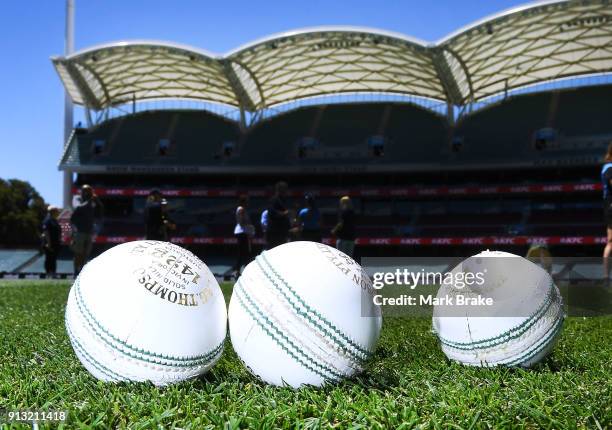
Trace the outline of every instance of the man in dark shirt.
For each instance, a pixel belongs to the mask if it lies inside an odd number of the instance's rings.
[[[42,224],[42,232],[43,230],[42,241],[43,251],[45,255],[45,260],[44,264],[47,277],[55,277],[57,270],[57,260],[61,244],[61,228],[59,224],[58,219],[60,212],[58,208],[53,206],[48,206],[48,212]]]
[[[356,235],[355,226],[355,216],[350,197],[345,196],[340,199],[340,204],[339,221],[332,231],[332,232],[336,237],[336,248],[347,255],[352,257],[353,255]]]
[[[275,193],[270,202],[268,209],[268,224],[266,232],[267,246],[270,249],[287,242],[289,237],[290,223],[288,208],[288,204],[286,198],[288,191],[288,186],[286,182],[278,182],[275,187]]]
[[[168,230],[173,228],[174,224],[169,219],[166,214],[167,202],[163,197],[159,190],[152,190],[148,196],[144,212],[145,218],[145,236],[147,240],[151,240],[168,241],[169,237]]]
[[[91,252],[94,234],[94,227],[95,219],[102,216],[103,206],[100,200],[95,194],[89,185],[82,185],[80,192],[80,196],[76,200],[71,218],[72,230],[72,250],[74,254],[74,266],[75,276],[79,276],[78,275],[87,261]]]

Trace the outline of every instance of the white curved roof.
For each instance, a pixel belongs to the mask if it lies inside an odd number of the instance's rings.
[[[453,73],[454,82],[460,95],[454,100],[461,103],[479,100],[504,91],[552,80],[590,74],[612,72],[612,2],[605,0],[591,0],[561,1],[557,0],[540,2],[515,8],[481,20],[456,32],[436,44],[442,50]]]
[[[195,48],[162,42],[148,41],[115,42],[80,51],[67,57],[53,57],[53,62],[65,86],[74,102],[97,109],[148,99],[195,99],[237,105],[234,91],[224,70],[223,63],[218,56]]]
[[[414,95],[444,100],[445,96],[443,88],[437,77],[433,63],[425,44],[404,36],[378,30],[344,27],[322,27],[284,33],[248,45],[232,52],[226,56],[236,70],[250,78],[245,88],[256,105],[260,107],[268,107],[302,98],[342,93],[377,92]]]
[[[401,34],[372,29],[348,27],[326,27],[297,30],[268,37],[248,44],[221,56],[190,47],[165,43],[141,41],[115,43],[91,48],[66,57],[53,57],[53,63],[74,102],[96,109],[150,99],[192,99],[222,103],[253,111],[309,97],[348,93],[386,93],[425,97],[458,105],[478,101],[495,94],[533,84],[572,76],[612,72],[612,0],[559,0],[535,3],[503,12],[466,27],[435,43],[427,43]]]

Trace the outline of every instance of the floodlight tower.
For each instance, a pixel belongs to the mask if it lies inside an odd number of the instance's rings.
[[[74,0],[66,0],[66,16],[65,39],[65,55],[66,57],[74,52]],[[65,94],[64,127],[64,136],[63,145],[67,145],[73,128],[73,105],[72,100],[67,90],[66,89]],[[63,176],[63,208],[69,208],[72,204],[72,171],[64,171]]]

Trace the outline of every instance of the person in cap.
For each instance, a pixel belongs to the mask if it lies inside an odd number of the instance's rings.
[[[72,228],[72,234],[71,247],[74,254],[74,273],[77,277],[83,267],[86,263],[91,253],[95,232],[94,224],[97,219],[103,217],[103,207],[102,203],[90,185],[83,185],[80,190],[80,195],[73,202],[74,208],[70,219]]]
[[[61,227],[58,220],[61,211],[57,207],[50,205],[47,210],[47,214],[42,223],[42,249],[45,256],[44,264],[46,277],[51,278],[55,277],[57,272],[57,259],[60,251],[61,243]]]
[[[164,199],[162,193],[156,189],[151,191],[148,195],[144,213],[145,217],[145,238],[148,240],[169,241],[169,230],[174,229],[174,224],[167,215],[168,201]]]

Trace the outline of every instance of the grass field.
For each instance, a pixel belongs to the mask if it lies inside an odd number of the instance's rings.
[[[132,428],[288,428],[455,428],[612,428],[612,317],[568,318],[561,339],[552,356],[533,370],[468,368],[445,360],[430,329],[431,321],[423,318],[404,319],[386,318],[377,351],[363,375],[335,386],[295,390],[267,386],[250,375],[237,359],[228,341],[222,359],[209,373],[200,379],[164,388],[142,383],[116,385],[99,382],[91,377],[75,357],[64,329],[63,314],[69,288],[68,282],[13,281],[0,283],[0,409],[60,409],[70,411],[66,428],[111,428],[128,426]],[[223,285],[228,300],[232,285]]]

